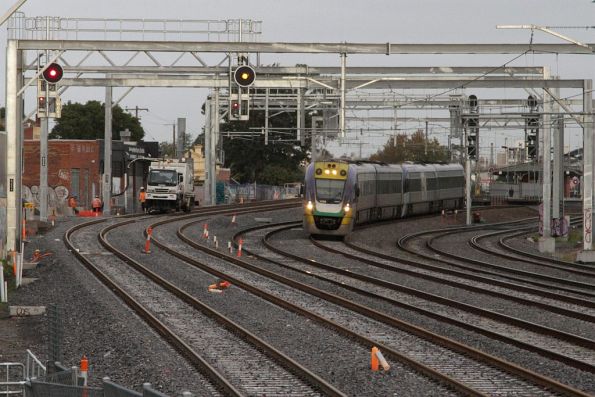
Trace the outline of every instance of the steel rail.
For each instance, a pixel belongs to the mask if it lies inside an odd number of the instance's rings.
[[[527,232],[520,232],[500,239],[499,244],[505,248],[519,255],[543,261],[549,261],[557,264],[587,271],[595,273],[595,269],[592,265],[582,264],[574,262],[563,261],[558,259],[545,256],[522,251],[511,246],[506,243],[507,241],[526,233]]]
[[[454,233],[459,233],[459,231],[449,231],[444,233],[435,235],[426,241],[426,246],[432,251],[442,256],[450,258],[491,269],[506,271],[512,274],[530,277],[547,281],[550,281],[595,291],[595,284],[590,284],[573,280],[561,279],[552,276],[501,266],[485,261],[478,260],[451,253],[438,248],[435,245],[436,241],[441,238],[452,235]],[[517,282],[521,282],[530,284],[545,288],[554,288],[563,291],[595,298],[595,293],[591,293],[586,291],[581,291],[559,285],[544,283],[524,278],[519,278],[500,273],[487,271],[482,269],[478,269],[456,264],[455,266],[463,269],[476,271],[493,276],[500,276]],[[583,304],[589,307],[595,307],[595,302],[587,301],[583,299],[573,300],[572,303]],[[506,256],[506,254],[499,255],[498,253],[491,252],[486,249],[481,250],[497,256],[513,260],[515,258]],[[470,241],[471,247],[476,248]],[[474,236],[472,239],[479,236]]]
[[[556,261],[552,258],[551,259],[543,256],[535,255],[536,257],[540,257],[540,260],[530,259],[532,257],[521,254],[524,252],[513,248],[512,250],[507,246],[500,245],[503,249],[512,251],[520,256],[511,255],[504,252],[488,248],[480,244],[479,241],[503,234],[507,234],[510,232],[504,231],[493,232],[475,236],[469,240],[469,244],[476,249],[500,257],[525,263],[538,265],[579,275],[589,277],[595,277],[595,268],[591,267],[568,267],[572,262],[559,261],[565,264],[558,266]],[[519,236],[530,232],[530,230],[520,232],[516,231],[514,236]],[[513,236],[508,236],[499,239],[499,243],[504,239],[513,238]]]
[[[178,237],[193,247],[212,255],[232,262],[254,272],[310,294],[324,299],[384,323],[416,334],[420,333],[430,339],[434,336],[440,339],[440,345],[454,350],[461,349],[469,356],[477,359],[477,355],[484,358],[490,355],[432,333],[428,331],[396,319],[348,300],[260,268],[249,263],[200,245],[183,235],[183,230],[192,224],[188,224],[180,228]],[[508,362],[505,366],[508,372],[523,374],[524,378],[567,395],[574,395],[587,396],[583,391],[562,384],[554,380],[517,366]],[[404,357],[398,352],[382,344],[372,341],[372,345],[379,346],[384,352],[400,361],[405,360],[423,373],[439,375],[441,378],[446,376],[430,368],[424,369],[417,367],[422,364],[413,362],[409,357]],[[325,319],[322,320],[329,325],[341,332],[347,332],[356,338],[370,343],[369,339],[353,333],[353,332]],[[266,293],[243,283],[239,284],[246,287],[263,296]],[[311,316],[316,314],[307,314],[304,309],[297,307],[298,312]],[[234,237],[249,230],[261,227],[245,229]],[[174,253],[178,258],[183,258],[184,254]],[[497,362],[503,362],[499,358],[491,356]],[[287,302],[277,302],[284,305],[293,305]],[[230,277],[218,272],[220,276]],[[278,298],[274,297],[276,303]],[[300,224],[294,222],[293,225]],[[189,263],[192,261],[185,260]]]
[[[118,227],[122,226],[128,222],[118,224],[109,226],[102,230],[100,241],[103,246],[133,268],[186,303],[222,324],[226,329],[240,336],[254,346],[279,363],[286,369],[315,387],[318,388],[330,396],[344,396],[346,395],[289,357],[248,330],[227,317],[201,302],[188,293],[180,289],[171,283],[142,265],[142,264],[114,247],[108,242],[107,236],[110,231]],[[170,220],[153,223],[150,227],[156,227],[164,223],[173,222]],[[155,245],[159,246],[158,239],[152,238]],[[211,215],[217,213],[215,210]],[[179,221],[179,218],[172,221]]]
[[[595,350],[595,341],[582,337],[481,308],[452,300],[366,275],[343,269],[317,261],[312,261],[279,249],[268,242],[269,237],[293,227],[293,226],[280,228],[268,234],[264,239],[264,244],[272,251],[297,261],[305,263],[310,266],[372,284],[462,310],[510,325],[520,327],[542,335],[556,338],[576,345]],[[251,252],[253,256],[288,269],[324,281],[365,296],[375,298],[409,310],[415,311],[432,318],[464,328],[538,353],[579,369],[595,373],[595,367],[590,364],[513,338],[448,317],[371,292],[367,290],[348,285],[344,283],[315,273],[302,270]],[[313,239],[313,244],[320,248],[339,255],[345,253],[319,243]],[[376,262],[355,256],[348,257],[369,264],[376,265]]]
[[[387,355],[415,369],[423,374],[444,384],[466,395],[473,396],[486,396],[475,390],[432,369],[414,361],[408,357],[383,344],[349,330],[336,323],[266,292],[228,274],[219,271],[205,264],[168,247],[154,238],[155,245],[185,262],[217,277],[222,278],[243,289],[288,310],[312,319],[356,340],[367,347],[377,346]],[[307,293],[330,300],[336,304],[340,298],[322,291],[264,270],[247,262],[198,244],[183,234],[183,231],[194,223],[189,223],[178,230],[177,234],[180,239],[192,247],[240,266],[246,269]]]
[[[497,362],[496,366],[512,373],[519,374],[523,371],[527,371],[526,378],[539,384],[560,391],[565,388],[569,388],[563,393],[571,393],[578,392],[581,396],[584,392],[562,384],[557,381],[517,366],[495,357],[477,350],[473,348],[423,329],[411,324],[401,321],[372,309],[366,308],[345,299],[333,295],[333,302],[362,314],[368,315],[373,318],[384,323],[407,331],[457,351],[462,351],[477,359],[481,360],[482,355],[496,360],[488,362],[492,365]],[[572,358],[560,355],[554,352],[542,350],[546,355],[553,356],[572,366],[592,372],[595,372],[595,368],[591,365]],[[314,266],[322,265],[320,262],[313,262],[295,255],[274,248],[272,251]],[[357,288],[347,286],[343,283],[333,281],[318,275],[311,273],[306,273],[310,276],[337,284],[344,288],[352,290],[357,290]],[[287,267],[294,271],[305,273],[292,267],[285,266],[278,262],[263,257],[246,249],[252,256]],[[567,336],[574,337],[579,343],[594,347],[595,342],[579,337],[574,336],[567,334]],[[245,229],[240,233],[243,234],[249,231],[271,227],[269,224],[268,226],[258,226]],[[286,222],[277,224],[281,225],[285,223],[291,224],[282,228],[284,230],[297,226],[299,222]],[[341,270],[336,272],[353,278],[354,273],[347,270]],[[363,295],[374,296],[371,292],[362,291]],[[327,270],[333,267],[328,266],[319,266]],[[286,279],[282,276],[275,275],[275,279],[279,278]],[[204,250],[210,249],[200,246],[199,249]],[[389,299],[382,297],[383,300],[390,301]],[[555,389],[561,385],[563,389]],[[449,343],[454,342],[454,348]],[[322,292],[321,297],[326,293]],[[271,248],[268,244],[266,248]],[[366,276],[361,276],[363,280]],[[519,368],[521,372],[517,373]],[[382,284],[381,280],[378,284]],[[386,350],[385,346],[382,350]],[[552,384],[548,384],[551,380]],[[459,348],[463,350],[457,350]]]
[[[480,276],[438,266],[425,264],[371,251],[347,242],[346,244],[352,248],[395,262],[408,264],[444,274],[453,275],[480,282],[537,295],[553,299],[563,300],[570,303],[588,306],[593,305],[593,302],[553,293],[519,285],[505,282],[491,278]],[[472,291],[541,308],[556,313],[586,321],[595,322],[595,317],[587,314],[567,309],[554,306],[544,303],[504,294],[482,288],[456,283],[438,277],[414,273],[418,277],[428,279],[439,282],[457,286]],[[433,256],[422,254],[407,248],[405,245],[408,240],[422,233],[415,233],[404,236],[397,241],[397,247],[406,252],[414,256],[441,263],[451,266],[461,266],[451,262],[439,259]]]
[[[88,222],[75,226],[66,231],[64,238],[65,244],[83,265],[105,285],[120,298],[147,323],[197,369],[206,375],[213,383],[217,387],[226,393],[227,395],[239,397],[243,395],[232,385],[213,367],[188,345],[178,337],[164,324],[127,293],[124,289],[120,287],[81,253],[76,250],[70,239],[74,232],[85,227],[106,221],[104,219]],[[134,222],[136,220],[125,220],[122,224]]]

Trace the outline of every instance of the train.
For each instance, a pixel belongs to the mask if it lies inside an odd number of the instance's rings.
[[[304,212],[303,227],[306,233],[312,235],[322,235],[345,236],[352,232],[355,225],[416,215],[426,214],[461,208],[464,206],[465,182],[464,168],[460,164],[450,163],[413,163],[391,164],[369,161],[329,160],[310,163],[306,169],[304,184],[303,207]]]

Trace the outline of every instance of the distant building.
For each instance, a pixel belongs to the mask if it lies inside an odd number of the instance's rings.
[[[84,208],[90,208],[92,199],[96,195],[102,196],[102,188],[101,177],[104,171],[104,140],[70,140],[61,139],[48,141],[48,173],[49,199],[50,207],[60,208],[69,195],[76,196],[78,205]],[[135,196],[140,187],[145,185],[147,162],[133,160],[140,158],[158,156],[158,142],[152,142],[112,141],[112,194],[115,203],[121,206],[127,205],[127,211],[135,210],[137,205]],[[39,201],[40,165],[40,149],[39,140],[31,139],[25,139],[23,157],[25,171],[23,175],[23,198],[38,205]],[[35,128],[33,125],[30,129],[31,136],[35,136]]]
[[[195,185],[200,186],[204,185],[205,179],[205,158],[202,145],[196,143],[186,154],[193,159],[194,167],[194,179]],[[231,172],[229,168],[221,168],[218,164],[216,167],[217,177],[217,181],[228,182],[231,180]]]

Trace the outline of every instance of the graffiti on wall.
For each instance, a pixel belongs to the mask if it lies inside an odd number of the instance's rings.
[[[68,189],[64,186],[58,186],[54,187],[48,186],[48,206],[57,210],[60,212],[63,212],[61,210],[67,207],[67,200],[69,193]],[[24,202],[33,203],[35,207],[39,207],[40,200],[39,199],[40,190],[38,186],[33,186],[29,187],[24,185],[22,188],[22,198]]]

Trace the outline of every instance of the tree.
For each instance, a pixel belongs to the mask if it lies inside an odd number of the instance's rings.
[[[56,124],[49,135],[50,139],[103,139],[104,135],[105,117],[104,104],[97,101],[89,101],[85,104],[68,102],[62,109],[62,117],[58,119]],[[138,119],[125,112],[120,106],[116,105],[112,110],[112,123],[113,139],[117,140],[120,139],[120,132],[128,128],[131,132],[131,139],[135,141],[143,140],[144,135],[144,131]]]
[[[171,158],[175,157],[175,148],[173,142],[164,141],[159,143],[159,153],[160,157],[167,157]],[[183,152],[188,151],[195,143],[192,142],[192,138],[190,134],[186,133],[185,132],[185,136],[183,148]]]
[[[386,143],[384,147],[370,157],[370,160],[376,161],[380,161],[388,163],[401,163],[406,161],[423,162],[445,162],[449,161],[449,155],[446,147],[440,145],[436,138],[428,140],[426,149],[426,141],[424,131],[420,129],[411,136],[400,134],[396,136],[396,146],[395,139],[391,137]]]
[[[264,123],[265,112],[260,110],[252,110],[250,114],[250,120],[246,122],[234,121],[223,123],[220,127],[225,155],[225,161],[224,166],[230,168],[233,178],[243,183],[254,182],[277,185],[299,181],[303,179],[303,165],[308,159],[308,141],[304,147],[290,137],[295,138],[296,134],[295,130],[275,130],[275,129],[296,127],[296,113],[281,113],[273,118],[269,118],[269,130],[268,145],[265,145],[265,137],[259,132]],[[253,130],[255,134],[229,138],[225,137],[225,132],[243,131],[244,132]]]

